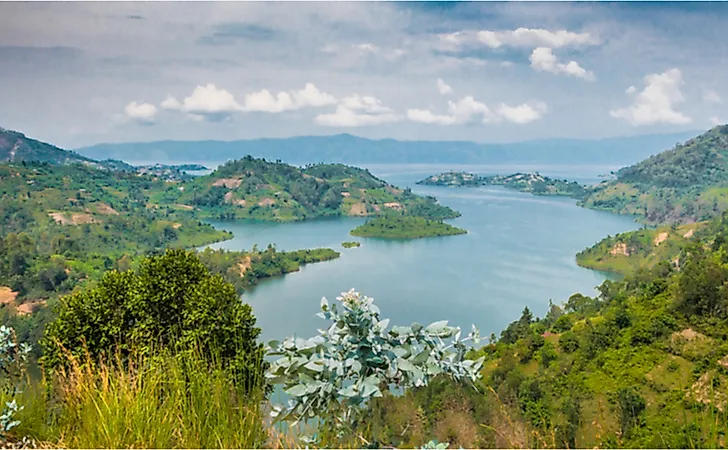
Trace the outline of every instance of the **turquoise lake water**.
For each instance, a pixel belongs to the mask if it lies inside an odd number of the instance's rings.
[[[263,282],[242,299],[251,304],[266,341],[293,335],[308,337],[327,324],[316,316],[322,296],[330,300],[352,288],[372,298],[392,325],[430,322],[447,319],[452,324],[469,329],[471,324],[478,326],[484,335],[497,334],[527,306],[539,317],[546,313],[550,299],[560,304],[575,292],[591,294],[608,275],[578,267],[575,262],[575,253],[607,236],[639,228],[633,219],[578,207],[569,198],[539,197],[498,187],[458,188],[416,186],[415,182],[429,175],[452,169],[463,169],[482,174],[508,174],[518,171],[540,170],[541,174],[588,183],[598,182],[598,174],[607,173],[615,167],[555,166],[548,167],[508,166],[446,166],[424,165],[410,166],[368,165],[372,173],[400,187],[411,187],[415,193],[436,196],[440,202],[462,212],[462,217],[448,222],[469,231],[466,235],[398,241],[350,237],[349,231],[365,220],[358,218],[341,218],[282,224],[237,222],[211,222],[217,227],[233,231],[235,238],[211,247],[242,250],[274,244],[279,251],[330,246],[341,253],[341,257],[332,261],[304,266],[301,271]],[[340,243],[352,240],[362,242],[359,248],[343,249]]]

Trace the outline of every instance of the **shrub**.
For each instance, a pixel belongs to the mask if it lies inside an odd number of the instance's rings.
[[[216,353],[221,359],[221,363],[245,379],[257,379],[262,367],[263,348],[257,341],[260,330],[255,327],[255,320],[250,306],[241,302],[233,286],[218,275],[211,275],[193,251],[167,250],[164,254],[153,256],[142,261],[137,271],[107,272],[96,287],[71,294],[60,300],[57,319],[49,324],[41,344],[44,350],[43,365],[52,371],[69,360],[63,352],[79,357],[87,351],[95,362],[115,351],[124,359],[133,349],[143,354],[148,353],[154,347],[171,348],[178,352],[188,351],[199,346],[205,354]]]
[[[274,341],[270,343],[270,355],[281,356],[271,366],[268,376],[274,384],[282,384],[291,398],[287,409],[276,407],[274,414],[280,420],[292,420],[295,424],[304,419],[324,419],[324,433],[335,433],[338,439],[356,428],[355,413],[371,399],[383,396],[383,392],[392,387],[403,389],[428,385],[429,381],[439,375],[448,375],[457,380],[466,379],[473,381],[479,378],[483,358],[475,361],[464,358],[467,350],[464,342],[468,340],[478,342],[479,336],[475,327],[466,339],[460,340],[460,329],[448,326],[447,321],[435,322],[426,327],[416,324],[408,327],[396,326],[387,331],[389,320],[380,318],[380,312],[371,298],[364,297],[352,290],[337,299],[341,303],[329,305],[326,299],[322,299],[320,317],[333,323],[325,330],[321,330],[319,335],[308,340],[289,338],[282,342]],[[453,338],[453,344],[447,346],[443,340]]]
[[[23,407],[18,405],[15,397],[19,392],[18,386],[20,379],[26,371],[26,367],[27,357],[32,349],[25,343],[18,345],[15,339],[15,333],[13,329],[2,325],[0,328],[0,390],[1,388],[0,397],[7,398],[12,398],[12,400],[5,403],[0,411],[0,438],[5,438],[8,431],[21,423],[14,417]]]

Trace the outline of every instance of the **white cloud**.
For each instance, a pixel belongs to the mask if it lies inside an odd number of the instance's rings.
[[[518,124],[526,124],[540,119],[547,111],[547,105],[542,102],[534,102],[528,105],[528,103],[512,107],[505,104],[500,105],[497,111],[499,116],[503,117],[506,120]]]
[[[564,64],[558,62],[556,57],[550,48],[546,47],[535,48],[530,56],[531,67],[538,71],[544,71],[556,74],[564,74],[587,80],[594,80],[594,75],[591,71],[587,71],[574,61]]]
[[[400,120],[393,110],[383,105],[379,99],[371,96],[362,96],[355,93],[340,100],[334,113],[316,115],[315,122],[320,125],[331,127],[354,127],[378,125],[393,122]]]
[[[269,90],[265,89],[245,95],[243,104],[238,103],[233,95],[225,89],[217,88],[214,84],[198,85],[189,97],[184,98],[181,102],[172,96],[168,96],[160,105],[163,109],[176,110],[188,113],[197,119],[222,120],[237,112],[259,112],[276,113],[310,107],[314,108],[332,105],[336,103],[336,98],[329,94],[322,92],[313,83],[307,83],[303,89],[287,92],[279,92],[274,96]]]
[[[645,88],[636,95],[631,106],[610,111],[611,117],[625,119],[634,126],[649,125],[660,123],[677,124],[686,124],[691,122],[691,118],[673,109],[676,104],[683,102],[684,98],[680,89],[683,84],[682,75],[679,69],[674,68],[659,74],[651,74],[644,77]]]
[[[170,95],[166,96],[168,97],[159,105],[164,109],[171,110],[179,110],[181,109],[181,105],[179,101],[174,97]]]
[[[452,93],[453,91],[452,87],[447,84],[440,78],[438,78],[436,84],[437,84],[437,88],[440,93],[440,94],[444,95]]]
[[[455,124],[455,118],[451,116],[447,115],[441,115],[435,114],[428,110],[418,109],[407,109],[407,117],[410,121],[428,124],[449,125]]]
[[[428,110],[416,109],[409,109],[407,112],[408,119],[412,121],[429,124],[446,125],[459,125],[472,122],[476,118],[481,117],[483,122],[491,121],[494,116],[490,109],[483,103],[477,101],[471,96],[466,96],[454,102],[449,100],[448,105],[448,114],[435,114]]]
[[[153,124],[155,120],[157,109],[154,105],[147,103],[130,102],[124,109],[127,118],[145,124]]]
[[[478,31],[466,30],[454,33],[437,35],[439,47],[454,49],[463,45],[474,44],[482,44],[493,49],[504,47],[514,47],[527,48],[544,47],[557,48],[574,47],[599,44],[601,39],[587,32],[575,32],[564,30],[549,30],[541,28],[526,28],[522,27],[514,30],[482,30]]]
[[[500,64],[501,67],[511,67],[513,66],[513,62],[509,61],[502,61]]]
[[[331,54],[336,53],[337,53],[339,49],[337,45],[335,44],[327,44],[319,50],[322,52]]]
[[[722,103],[722,99],[718,93],[714,91],[711,90],[706,92],[703,98],[705,102],[713,104],[720,104]]]
[[[362,53],[376,53],[379,49],[377,46],[371,43],[362,43],[360,44],[356,44],[351,47],[353,47],[357,49]]]
[[[626,90],[625,92],[630,95],[635,93],[637,90],[638,89],[634,86],[629,86]]]
[[[485,30],[477,32],[477,37],[480,42],[491,48],[498,48],[502,46],[525,47],[547,46],[553,48],[573,46],[599,44],[599,39],[588,33],[580,33],[563,30],[552,31],[545,29],[519,28],[511,31],[493,31]]]
[[[162,102],[161,106],[165,109],[177,110],[188,113],[197,118],[205,118],[211,120],[220,120],[229,117],[232,113],[244,110],[241,105],[237,103],[233,95],[229,92],[223,89],[219,89],[213,84],[208,84],[204,86],[199,85],[194,89],[191,95],[185,98],[180,103],[176,98],[169,96]]]
[[[276,113],[310,107],[314,108],[332,105],[336,103],[336,97],[321,91],[313,83],[307,83],[303,89],[297,91],[285,92],[279,92],[274,96],[271,92],[266,89],[246,95],[243,108],[245,111],[254,112],[261,112]]]
[[[711,118],[710,116],[710,121],[713,126],[717,126],[722,124],[725,122],[720,119],[720,118],[716,116],[712,116]]]
[[[547,112],[547,105],[542,102],[533,102],[515,106],[509,106],[503,103],[494,112],[485,104],[476,100],[471,96],[466,96],[457,101],[448,101],[448,114],[437,114],[425,109],[411,109],[407,110],[407,116],[410,121],[428,124],[447,125],[460,125],[472,122],[478,118],[483,123],[496,123],[504,120],[518,124],[526,124],[540,119]]]

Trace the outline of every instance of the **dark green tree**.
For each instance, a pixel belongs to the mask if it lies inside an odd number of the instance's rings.
[[[218,275],[212,275],[193,252],[177,249],[171,249],[162,254],[145,258],[137,271],[108,271],[96,287],[71,294],[61,299],[58,306],[58,318],[49,324],[41,344],[44,351],[42,362],[46,368],[52,370],[67,363],[63,349],[80,358],[87,351],[92,358],[99,359],[114,351],[124,357],[134,352],[149,352],[160,347],[176,351],[201,351],[205,354],[217,358],[237,376],[242,376],[246,382],[258,378],[264,369],[262,345],[257,342],[260,329],[255,327],[255,318],[249,305],[242,303],[233,286]]]

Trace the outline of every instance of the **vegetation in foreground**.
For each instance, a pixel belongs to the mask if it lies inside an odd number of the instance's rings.
[[[42,363],[48,365],[43,381],[30,380],[15,397],[21,408],[12,416],[21,422],[7,433],[14,440],[27,436],[57,446],[125,447],[130,446],[225,446],[418,447],[435,440],[466,448],[485,447],[564,448],[602,447],[697,448],[725,446],[728,415],[728,300],[723,287],[728,281],[728,221],[727,217],[687,244],[679,269],[666,261],[617,281],[605,281],[594,298],[575,293],[564,305],[552,305],[544,318],[537,318],[527,309],[497,337],[491,335],[488,345],[450,359],[438,339],[459,335],[442,323],[389,328],[370,299],[347,293],[336,306],[323,302],[321,316],[335,324],[318,337],[270,343],[268,351],[280,357],[267,371],[270,384],[283,383],[294,402],[283,409],[262,400],[267,389],[258,382],[263,370],[256,330],[249,329],[247,345],[232,345],[218,326],[223,309],[237,301],[233,286],[206,272],[194,253],[172,251],[143,262],[137,271],[109,275],[113,280],[129,277],[130,283],[106,283],[67,298],[67,312],[50,328],[45,342],[59,358],[55,366],[45,355]],[[301,422],[283,437],[268,424],[264,410]],[[438,373],[477,367],[480,359],[484,364],[467,384]],[[110,313],[141,315],[137,320],[108,320],[108,328],[93,321]],[[391,380],[407,380],[403,394],[394,395],[385,388]],[[352,381],[329,389],[330,375],[338,372]],[[205,286],[221,286],[210,293],[215,301],[202,301]],[[242,308],[243,326],[254,327],[254,318]],[[73,302],[81,297],[94,308],[72,308]],[[237,372],[237,360],[252,361],[261,361]],[[94,343],[87,351],[77,349],[77,342]],[[219,392],[232,393],[248,390],[251,395],[212,395]],[[85,337],[55,332],[71,328]],[[172,274],[199,273],[199,277],[176,276]],[[198,326],[184,328],[192,317]],[[314,416],[319,426],[305,420]],[[178,324],[168,333],[166,324]],[[227,292],[223,299],[212,292]]]
[[[351,231],[352,236],[398,239],[408,239],[466,234],[467,231],[437,220],[430,220],[418,217],[394,216],[388,217],[371,219]]]
[[[347,248],[351,248],[360,247],[361,245],[361,243],[357,241],[346,241],[342,243],[342,247]]]

